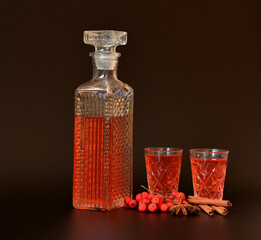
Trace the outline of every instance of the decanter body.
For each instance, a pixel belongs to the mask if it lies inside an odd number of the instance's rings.
[[[134,94],[131,87],[117,79],[117,58],[120,56],[115,51],[116,46],[127,42],[127,33],[114,31],[85,31],[84,39],[85,43],[95,45],[96,51],[90,55],[93,57],[94,72],[92,80],[83,84],[76,89],[75,96],[75,125],[74,148],[73,196],[73,206],[78,209],[103,210],[110,210],[124,205],[124,197],[132,195],[132,173],[133,151],[133,101]]]

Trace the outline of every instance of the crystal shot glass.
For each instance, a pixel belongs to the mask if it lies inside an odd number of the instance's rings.
[[[158,194],[166,195],[171,194],[172,191],[178,191],[179,182],[181,166],[183,149],[179,148],[167,147],[149,147],[144,149],[145,153],[145,157],[147,176],[148,187],[151,192],[160,193]]]
[[[199,148],[197,149],[190,149],[190,159],[191,163],[192,177],[194,192],[194,196],[203,197],[214,199],[222,200],[226,173],[228,155],[229,151],[220,149]]]

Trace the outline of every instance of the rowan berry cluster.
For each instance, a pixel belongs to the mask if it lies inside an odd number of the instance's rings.
[[[138,207],[139,212],[147,212],[145,211],[153,212],[157,212],[155,211],[159,210],[162,212],[166,212],[173,207],[178,200],[182,199],[183,204],[188,202],[185,199],[185,194],[181,192],[174,191],[170,194],[172,195],[165,196],[157,194],[145,192],[140,193],[136,195],[135,199],[131,199],[129,196],[124,199],[125,205],[131,208],[136,208]]]

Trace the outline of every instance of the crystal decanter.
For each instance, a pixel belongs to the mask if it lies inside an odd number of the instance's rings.
[[[75,92],[75,121],[74,144],[73,198],[73,206],[77,209],[102,210],[106,211],[123,206],[125,196],[132,196],[133,132],[133,109],[134,93],[132,88],[117,78],[117,65],[120,54],[116,52],[116,46],[127,44],[127,33],[119,31],[84,31],[84,43],[95,46],[95,52],[89,54],[93,59],[93,78],[89,81],[79,86]]]

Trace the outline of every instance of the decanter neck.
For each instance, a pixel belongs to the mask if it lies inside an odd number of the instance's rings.
[[[118,60],[116,59],[110,59],[110,60],[97,57],[94,57],[93,60],[93,79],[103,79],[108,78],[113,79],[117,79],[117,70]]]

